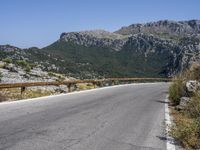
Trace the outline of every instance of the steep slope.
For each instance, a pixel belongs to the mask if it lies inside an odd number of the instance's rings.
[[[94,42],[94,39],[90,38],[86,38],[79,36],[77,32],[75,41],[68,35],[68,39],[61,37],[61,39],[49,46],[41,50],[52,54],[52,55],[56,57],[60,57],[63,61],[63,69],[68,72],[72,72],[80,76],[85,77],[89,77],[89,75],[95,77],[101,76],[112,77],[147,77],[168,76],[172,75],[177,72],[177,67],[180,66],[179,61],[175,60],[182,56],[180,56],[181,49],[172,41],[158,38],[153,36],[154,35],[140,34],[134,35],[127,38],[120,39],[124,43],[118,51],[110,45],[107,45],[103,42]],[[113,39],[110,40],[114,41]]]

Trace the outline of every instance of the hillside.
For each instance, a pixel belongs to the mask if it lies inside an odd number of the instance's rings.
[[[114,77],[166,77],[173,76],[194,62],[200,60],[200,20],[180,21],[172,21],[164,20],[162,21],[154,22],[143,24],[134,24],[127,27],[123,27],[117,31],[113,32],[110,32],[102,30],[98,30],[75,32],[62,33],[60,39],[48,46],[41,49],[35,48],[21,49],[9,46],[0,46],[0,57],[3,58],[8,57],[20,59],[26,59],[31,62],[37,63],[44,71],[52,71],[61,73],[78,78],[91,78]],[[7,51],[3,50],[7,47]]]

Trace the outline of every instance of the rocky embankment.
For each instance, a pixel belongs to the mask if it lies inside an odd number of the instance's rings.
[[[43,71],[40,67],[37,66],[31,67],[28,69],[27,70],[27,66],[23,65],[5,62],[6,60],[2,61],[0,61],[0,68],[1,78],[0,76],[1,83],[11,83],[30,82],[45,82],[58,81],[67,80],[71,79],[61,74],[56,73],[52,72]],[[61,91],[66,91],[66,86],[58,86],[60,87],[54,86],[49,86],[45,87],[31,87],[31,89],[39,89]],[[24,62],[26,61],[21,61]]]

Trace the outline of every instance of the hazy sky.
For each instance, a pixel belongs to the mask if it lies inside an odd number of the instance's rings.
[[[173,20],[179,20],[200,19],[200,0],[0,0],[0,45],[5,44],[9,44],[23,48],[32,46],[43,47],[57,40],[62,32],[67,32],[84,30],[95,29],[104,29],[110,31],[114,31],[120,28],[120,27],[129,25],[133,23],[141,23],[166,19]]]

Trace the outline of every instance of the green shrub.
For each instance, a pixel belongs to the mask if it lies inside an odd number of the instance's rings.
[[[53,77],[56,76],[55,73],[51,72],[48,72],[48,75]]]
[[[17,60],[16,63],[17,65],[23,67],[23,68],[29,65],[28,64],[25,60]]]
[[[17,60],[16,63],[17,65],[22,67],[26,72],[30,72],[31,68],[31,67],[28,62],[27,62],[24,60]]]
[[[31,68],[32,69],[37,66],[37,65],[33,63],[29,63],[29,65]]]
[[[180,101],[180,98],[184,95],[185,91],[185,89],[181,79],[179,78],[178,78],[170,85],[169,90],[169,98],[174,105],[179,105]]]
[[[6,59],[2,59],[3,62],[8,63],[12,63],[12,59],[10,58],[4,58]]]
[[[31,71],[31,67],[29,65],[27,66],[26,66],[25,70],[26,72],[30,72]]]

